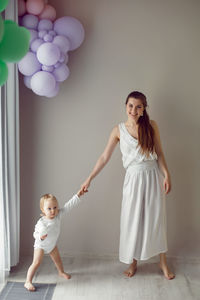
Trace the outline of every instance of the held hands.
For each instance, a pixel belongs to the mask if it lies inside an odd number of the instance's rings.
[[[164,190],[165,194],[168,194],[170,192],[171,188],[171,183],[170,176],[169,178],[168,176],[164,178],[163,185]]]
[[[85,192],[83,193],[88,192],[88,187],[89,189],[91,179],[89,177],[81,186],[81,191]]]

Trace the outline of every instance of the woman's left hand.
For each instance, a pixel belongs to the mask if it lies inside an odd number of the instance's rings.
[[[169,178],[168,176],[164,178],[163,185],[165,194],[168,194],[170,192],[171,188],[171,183],[170,176]]]

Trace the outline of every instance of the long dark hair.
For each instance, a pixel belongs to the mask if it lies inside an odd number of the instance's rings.
[[[141,100],[144,107],[143,116],[140,116],[138,120],[138,126],[139,124],[138,131],[138,146],[142,147],[141,148],[141,151],[142,153],[147,155],[148,156],[151,154],[149,153],[154,153],[155,149],[154,140],[154,130],[150,122],[149,116],[146,110],[147,104],[146,96],[142,93],[137,91],[133,91],[127,96],[125,104],[127,105],[129,98],[133,98]]]

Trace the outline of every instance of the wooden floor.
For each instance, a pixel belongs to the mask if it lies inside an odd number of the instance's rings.
[[[158,259],[154,258],[147,261],[139,261],[136,275],[131,278],[126,278],[123,274],[123,270],[128,266],[121,263],[116,259],[105,258],[67,257],[63,257],[63,263],[66,271],[72,275],[72,279],[68,280],[58,277],[55,267],[50,258],[46,256],[35,277],[34,282],[45,283],[57,283],[57,284],[52,300],[63,300],[67,299],[74,300],[132,300],[190,300],[200,300],[200,260],[191,260],[188,262],[182,259],[168,258],[169,267],[176,273],[176,278],[172,280],[165,279],[158,267]],[[23,257],[18,266],[12,269],[8,280],[19,281],[24,281],[26,276],[27,269],[31,262],[32,257]]]

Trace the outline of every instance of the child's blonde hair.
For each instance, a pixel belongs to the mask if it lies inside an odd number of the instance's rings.
[[[42,212],[41,216],[44,216],[43,210],[44,204],[44,202],[48,200],[52,200],[56,202],[58,206],[58,201],[56,197],[54,195],[50,194],[44,194],[40,199],[40,208]]]

